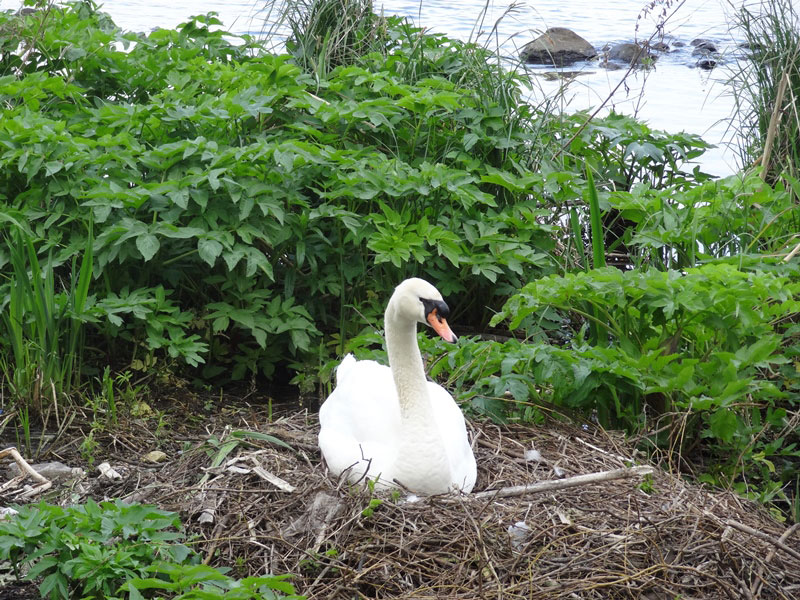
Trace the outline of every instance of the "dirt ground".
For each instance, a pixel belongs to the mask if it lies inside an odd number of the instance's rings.
[[[375,493],[329,479],[316,446],[316,407],[272,410],[264,397],[204,398],[180,389],[147,404],[153,411],[92,435],[96,445],[90,453],[80,447],[90,429],[77,417],[51,445],[45,458],[85,469],[85,476],[59,482],[43,496],[52,502],[114,499],[151,503],[180,513],[189,534],[203,541],[198,545],[209,565],[234,567],[233,576],[291,573],[296,590],[310,598],[639,598],[656,600],[678,598],[800,598],[800,529],[777,521],[764,508],[727,492],[709,491],[655,467],[651,476],[626,470],[632,465],[648,465],[646,458],[630,449],[621,434],[552,421],[540,426],[499,426],[481,421],[469,424],[480,474],[473,495],[408,500],[406,494]],[[0,599],[35,598],[29,586],[1,588]],[[617,478],[587,484],[574,476],[613,472]],[[115,480],[100,476],[95,466],[105,461],[122,476]],[[161,462],[153,463],[144,457],[155,449],[166,454]],[[546,482],[556,488],[542,491],[529,486]],[[0,506],[14,501],[7,493]]]

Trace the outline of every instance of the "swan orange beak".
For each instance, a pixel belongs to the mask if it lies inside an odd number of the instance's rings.
[[[445,319],[437,314],[437,309],[434,309],[429,312],[426,318],[428,323],[429,323],[436,333],[446,341],[452,343],[456,342],[457,336],[453,333]]]

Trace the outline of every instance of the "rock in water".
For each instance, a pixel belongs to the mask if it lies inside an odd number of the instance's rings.
[[[560,27],[548,29],[540,36],[523,47],[520,53],[521,60],[530,63],[554,65],[559,67],[581,60],[585,60],[595,57],[597,53],[593,46],[583,38],[569,29]]]

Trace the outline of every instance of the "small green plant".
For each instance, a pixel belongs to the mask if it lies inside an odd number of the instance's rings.
[[[194,553],[180,541],[183,537],[177,515],[144,505],[128,505],[118,501],[97,504],[90,500],[85,505],[65,508],[44,503],[19,507],[19,514],[0,523],[0,559],[10,561],[17,577],[29,580],[41,580],[39,587],[42,597],[58,600],[68,600],[73,597],[90,598],[116,598],[121,585],[131,578],[143,576],[155,561],[185,562]]]
[[[174,600],[195,600],[201,598],[205,600],[303,600],[303,596],[296,595],[294,588],[286,576],[265,576],[236,579],[225,574],[224,569],[217,569],[201,564],[177,564],[162,562],[147,568],[151,577],[133,578],[122,585],[121,591],[128,593],[129,600],[140,600],[153,597],[153,591],[159,591],[165,594],[156,597],[168,597]]]
[[[103,427],[98,421],[92,421],[89,432],[84,436],[80,444],[79,449],[81,456],[86,462],[90,468],[93,467],[95,460],[95,453],[99,445],[99,444],[95,438],[95,433],[98,431],[102,431]]]
[[[383,500],[379,498],[371,498],[368,504],[368,506],[361,511],[361,516],[367,518],[372,517],[376,509],[383,504]]]
[[[200,557],[183,542],[184,536],[178,515],[152,506],[124,503],[120,501],[96,503],[90,500],[84,505],[65,508],[44,503],[18,507],[18,514],[0,522],[0,560],[10,561],[17,579],[40,580],[39,590],[43,598],[54,600],[70,600],[77,597],[86,599],[149,598],[152,594],[143,595],[141,590],[165,590],[175,598],[234,598],[243,600],[261,598],[300,598],[283,575],[235,580],[217,569],[200,564]]]
[[[647,494],[651,494],[655,492],[654,481],[652,475],[648,474],[643,479],[638,486],[640,490]]]
[[[111,424],[114,425],[117,423],[117,408],[115,391],[114,386],[114,380],[110,374],[110,367],[106,366],[103,373],[102,386],[105,396],[105,402],[107,406],[109,419]]]

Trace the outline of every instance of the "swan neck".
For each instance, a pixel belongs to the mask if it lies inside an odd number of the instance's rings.
[[[393,310],[390,302],[385,315],[385,327],[387,350],[389,362],[396,387],[401,411],[401,415],[404,419],[413,418],[429,419],[430,405],[428,396],[427,381],[424,370],[421,354],[417,342],[415,321],[402,318]]]

